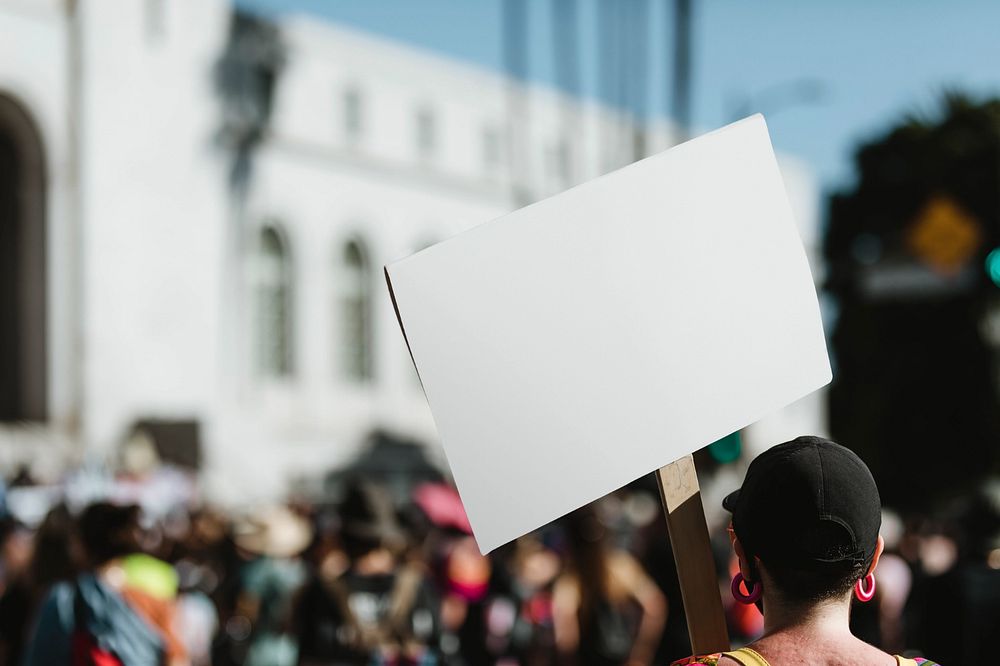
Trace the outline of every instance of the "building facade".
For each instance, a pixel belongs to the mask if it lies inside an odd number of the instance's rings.
[[[112,456],[141,424],[185,424],[201,445],[200,471],[209,495],[226,502],[280,495],[296,479],[315,478],[354,455],[369,433],[380,428],[428,443],[431,455],[443,463],[432,422],[386,293],[381,266],[489,219],[672,145],[675,138],[667,122],[638,124],[621,112],[315,19],[293,16],[273,24],[236,13],[222,0],[146,0],[124,3],[101,0],[0,0],[0,264],[4,285],[0,306],[0,464],[7,470],[27,462],[45,479],[87,456]],[[781,160],[796,213],[814,247],[818,196],[807,170],[790,160]]]

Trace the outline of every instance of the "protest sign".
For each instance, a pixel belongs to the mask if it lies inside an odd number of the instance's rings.
[[[485,553],[659,468],[665,506],[670,512],[665,480],[675,479],[676,508],[694,496],[705,533],[693,464],[672,469],[667,465],[829,383],[831,373],[815,289],[763,119],[758,114],[477,227],[385,267],[390,293],[480,549]]]

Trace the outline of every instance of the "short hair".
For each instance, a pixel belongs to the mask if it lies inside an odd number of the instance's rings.
[[[139,551],[139,546],[135,532],[138,526],[139,506],[120,506],[105,502],[93,503],[85,509],[79,518],[78,527],[81,541],[91,565],[98,566],[118,557],[124,556]]]
[[[761,560],[775,587],[779,596],[793,604],[809,604],[843,596],[853,588],[856,582],[864,576],[872,561],[848,560],[839,562],[819,563],[811,563],[807,566],[778,560],[772,561]]]

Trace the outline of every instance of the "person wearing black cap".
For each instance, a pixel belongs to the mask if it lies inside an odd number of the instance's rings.
[[[429,666],[440,663],[439,638],[439,604],[421,565],[402,560],[406,536],[398,523],[395,508],[386,488],[356,478],[350,484],[338,512],[341,542],[349,561],[346,572],[318,571],[301,596],[298,610],[299,666],[403,666]]]
[[[890,655],[850,634],[849,624],[852,593],[861,603],[872,600],[875,590],[874,571],[884,546],[879,530],[881,522],[881,502],[875,482],[866,464],[849,449],[820,437],[804,436],[771,448],[751,462],[742,487],[726,497],[722,506],[732,513],[731,540],[741,569],[732,582],[731,591],[738,602],[757,605],[764,615],[764,635],[747,647],[732,652],[692,657],[674,664],[716,664],[720,666],[783,666],[793,664],[855,664],[869,666],[900,666],[918,664],[933,666],[933,662]]]

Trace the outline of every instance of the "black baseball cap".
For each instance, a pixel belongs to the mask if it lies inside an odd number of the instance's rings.
[[[854,452],[829,440],[813,436],[802,436],[769,449],[753,460],[748,468],[743,485],[724,499],[723,507],[732,513],[733,528],[748,553],[760,557],[764,563],[779,563],[801,569],[812,569],[834,563],[869,562],[874,555],[881,519],[881,504],[878,490],[869,468]]]

